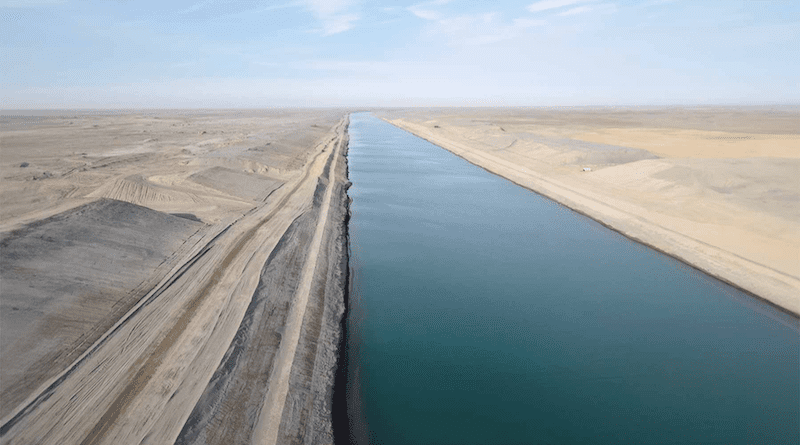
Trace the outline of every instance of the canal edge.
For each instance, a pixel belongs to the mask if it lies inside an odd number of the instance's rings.
[[[441,148],[467,162],[505,180],[525,189],[540,195],[563,207],[588,218],[609,229],[635,242],[674,259],[743,293],[763,303],[792,318],[793,322],[793,328],[796,330],[800,329],[800,312],[785,307],[765,296],[760,295],[755,292],[709,268],[694,262],[677,252],[669,252],[621,228],[615,226],[581,209],[571,205],[565,200],[558,199],[553,192],[545,190],[538,190],[507,177],[495,171],[491,167],[482,165],[455,151],[408,129],[397,125],[383,116],[375,116],[379,119],[401,130]]]

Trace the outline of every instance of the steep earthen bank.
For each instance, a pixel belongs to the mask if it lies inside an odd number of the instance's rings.
[[[293,222],[271,254],[262,271],[258,287],[248,307],[235,338],[178,437],[175,444],[211,444],[250,443],[267,391],[289,311],[298,289],[301,270],[308,257],[308,250],[318,220],[325,193],[329,187],[333,187],[327,226],[315,270],[310,299],[303,319],[297,354],[291,368],[290,385],[280,423],[278,443],[326,444],[333,443],[332,418],[333,389],[341,338],[341,323],[344,311],[348,261],[347,242],[348,187],[346,157],[347,139],[345,135],[335,170],[331,170],[332,156],[329,161],[315,191],[312,208]]]

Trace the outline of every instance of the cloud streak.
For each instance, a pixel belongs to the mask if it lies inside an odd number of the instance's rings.
[[[595,9],[593,6],[577,6],[579,7],[572,8],[562,12],[557,15],[561,16],[567,16],[579,14],[591,11]]]
[[[51,6],[65,3],[67,0],[7,0],[5,1],[0,1],[0,7],[13,8],[33,8],[43,6]]]
[[[449,3],[453,0],[437,0],[429,2],[414,4],[406,9],[415,16],[429,22],[428,33],[432,35],[445,36],[452,45],[481,45],[494,43],[515,38],[527,29],[548,24],[544,20],[521,17],[509,21],[504,20],[500,12],[489,12],[472,14],[448,15],[436,9],[436,7]]]
[[[425,20],[438,20],[442,18],[442,14],[430,8],[445,5],[452,2],[454,0],[436,0],[427,2],[415,4],[407,8],[407,10],[416,16]]]
[[[203,0],[201,1],[196,3],[190,6],[185,10],[184,9],[183,13],[192,13],[200,10],[205,8],[214,3],[215,3],[216,0]]]
[[[587,3],[592,2],[598,0],[542,0],[529,5],[526,9],[530,12],[534,12],[534,13],[552,10],[566,7],[583,3]]]
[[[305,0],[304,5],[315,17],[320,23],[322,27],[320,33],[324,36],[328,36],[344,32],[351,29],[355,26],[355,22],[360,19],[360,15],[350,11],[352,5],[350,1],[346,0]]]
[[[300,8],[304,6],[300,1],[292,1],[285,3],[272,4],[256,7],[252,7],[247,3],[234,2],[227,0],[202,0],[179,12],[179,14],[210,13],[215,16],[220,17],[233,16],[243,14],[255,14],[283,9],[294,8]]]
[[[411,13],[420,18],[426,20],[437,20],[441,18],[441,14],[435,11],[429,9],[425,9],[422,5],[411,5],[408,9]]]
[[[531,28],[542,26],[548,24],[542,20],[526,18],[517,18],[509,21],[503,19],[501,14],[497,12],[490,12],[486,13],[443,17],[430,21],[428,32],[434,36],[444,36],[453,46],[469,46],[490,44],[512,39],[519,37],[522,33]]]

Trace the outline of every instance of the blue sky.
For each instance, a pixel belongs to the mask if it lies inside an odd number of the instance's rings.
[[[800,102],[800,1],[578,0],[375,2],[351,0],[249,1],[222,0],[138,1],[0,0],[0,72],[1,108],[36,108],[355,106],[637,105],[688,104],[763,104]]]

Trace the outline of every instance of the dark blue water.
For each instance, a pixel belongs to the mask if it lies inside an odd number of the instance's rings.
[[[351,115],[349,160],[353,216],[350,223],[354,287],[348,321],[350,412],[354,434],[362,443],[401,444],[510,444],[645,443],[796,444],[800,442],[800,340],[798,321],[675,260],[629,240],[587,218],[472,165],[446,151],[366,114]]]

